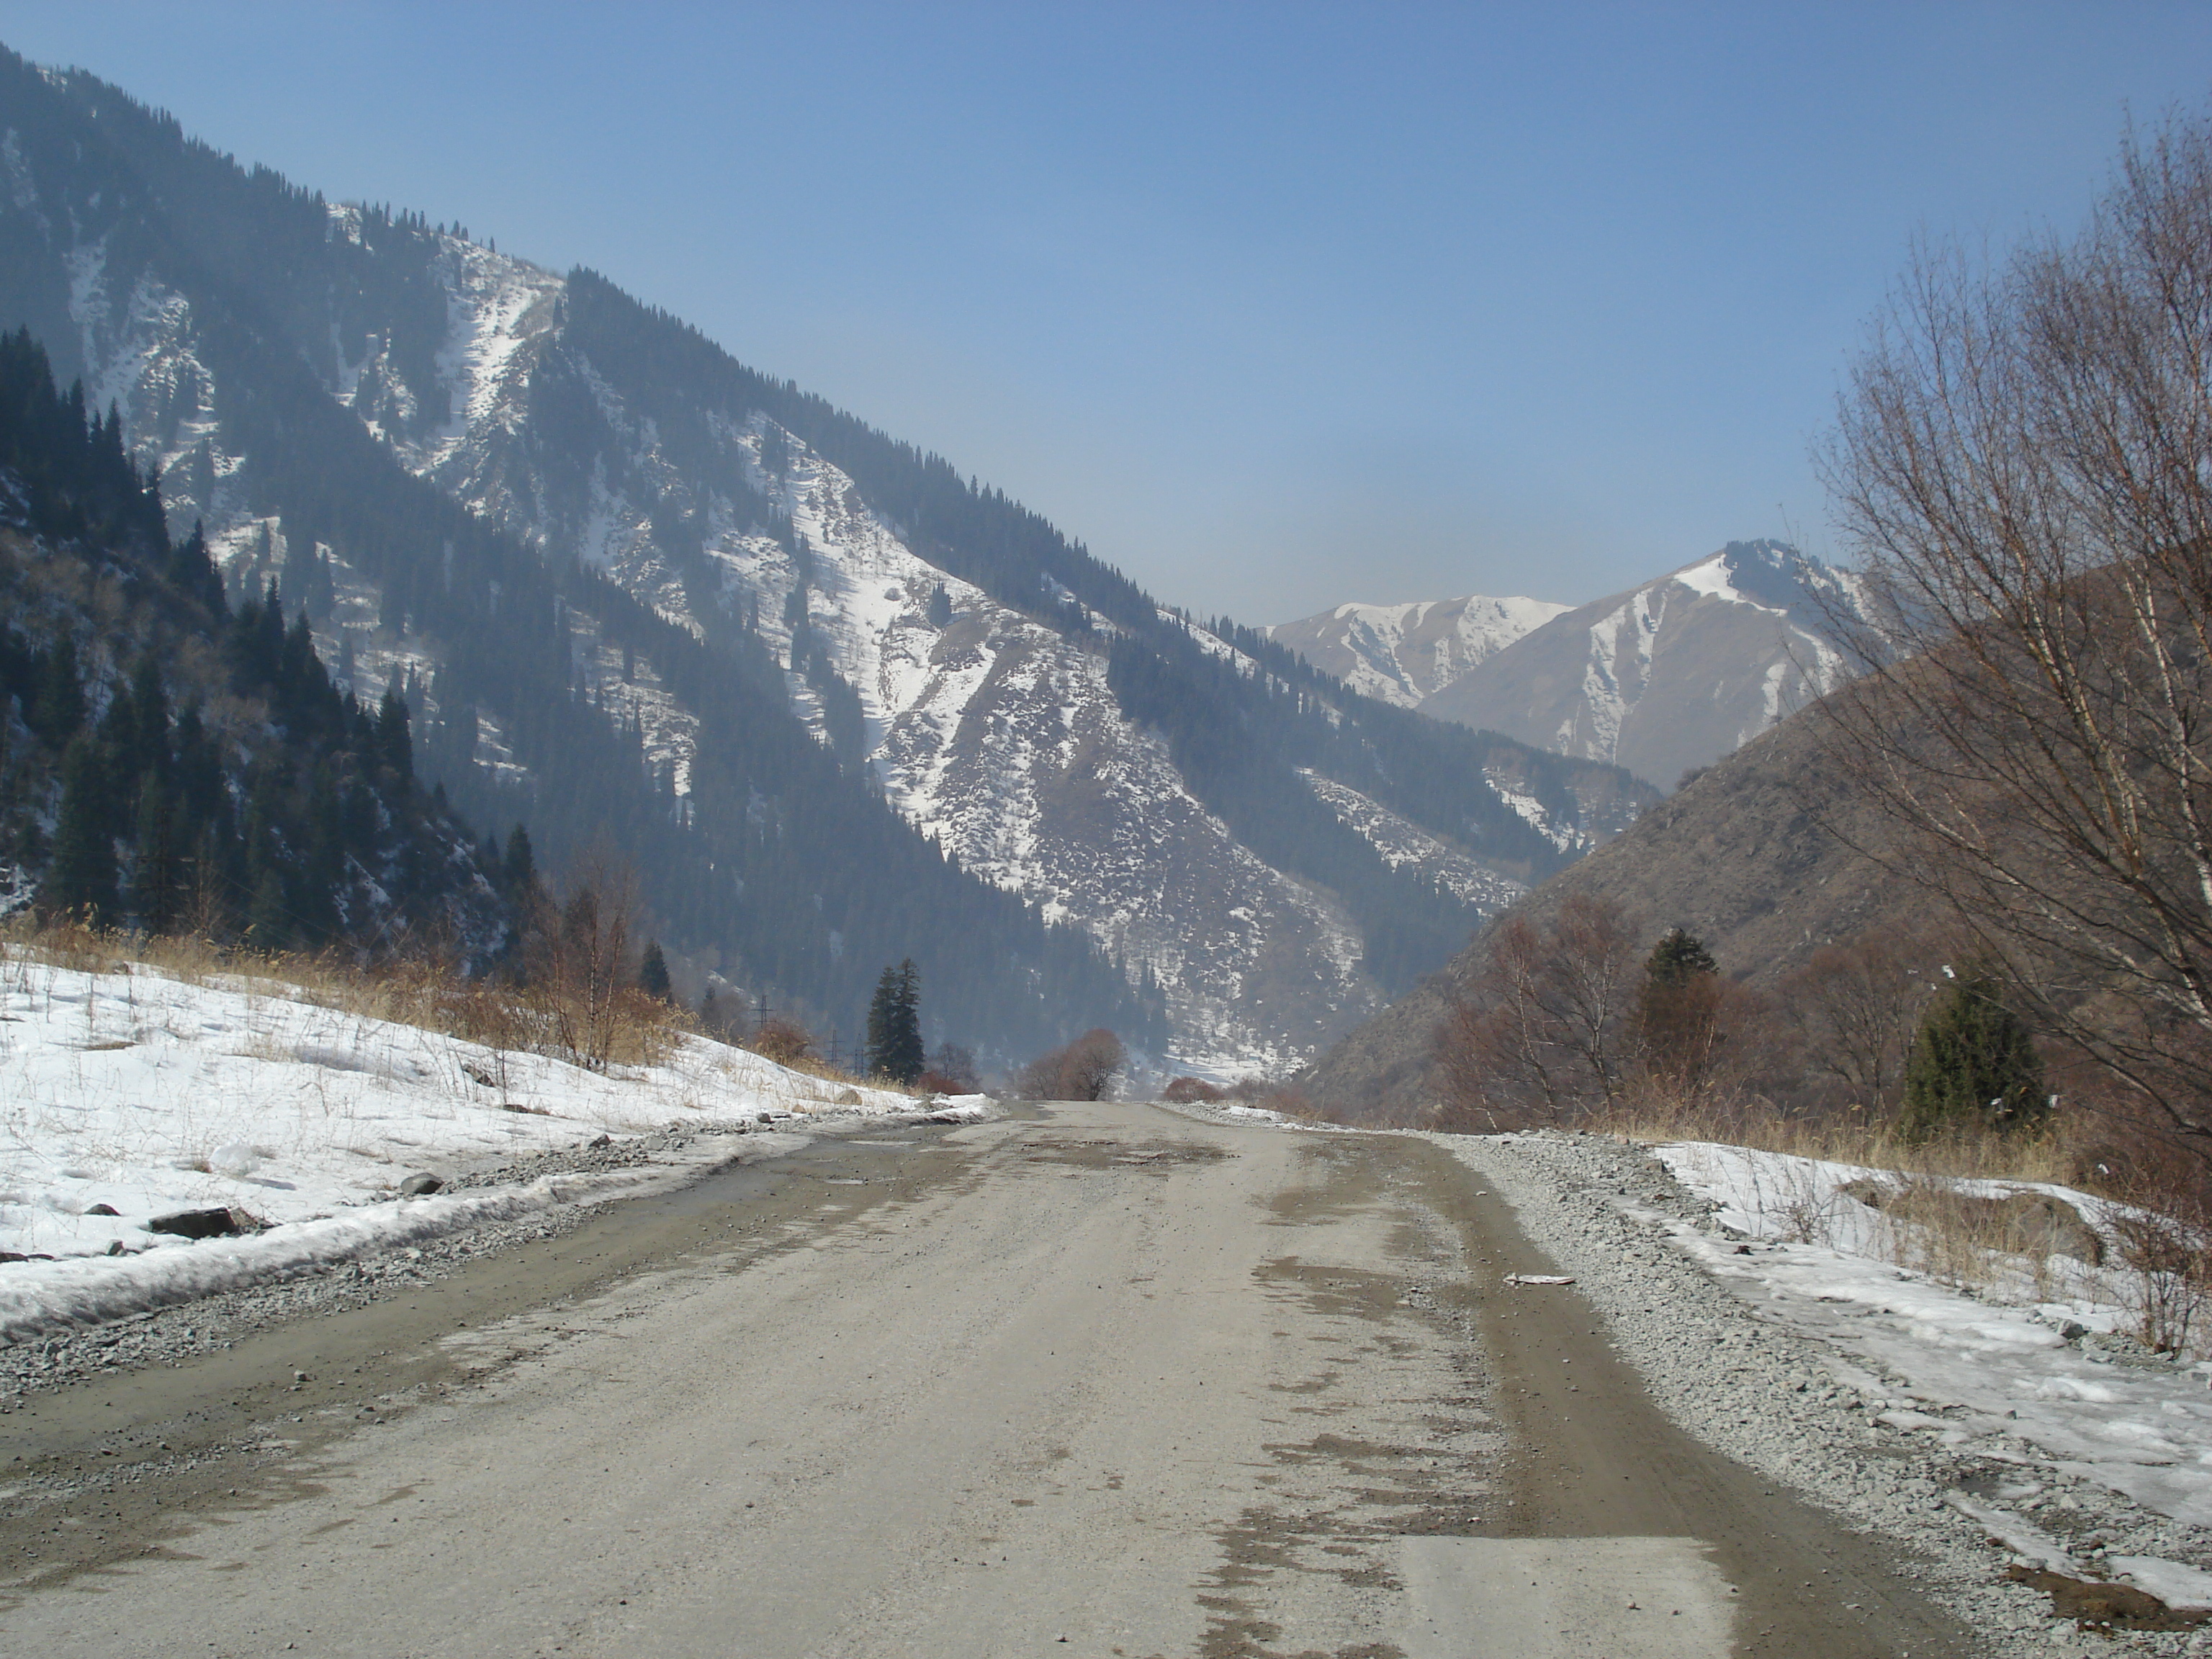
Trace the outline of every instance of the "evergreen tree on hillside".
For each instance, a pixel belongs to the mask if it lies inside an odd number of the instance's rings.
[[[1717,972],[1717,963],[1703,941],[1678,926],[1665,935],[1653,950],[1644,966],[1647,982],[1675,988],[1690,981],[1692,975]]]
[[[638,988],[647,995],[665,1003],[672,1003],[674,1000],[672,985],[664,954],[659,941],[648,940],[641,958],[638,976]]]
[[[2003,1134],[2038,1128],[2047,1120],[2051,1108],[2042,1062],[2025,1024],[2003,1000],[1995,976],[1985,966],[1971,966],[1954,976],[1927,1008],[1907,1057],[1899,1133],[1909,1144],[1921,1144],[1948,1132],[1984,1130]]]
[[[898,1084],[910,1084],[923,1073],[926,1060],[919,1015],[919,972],[910,957],[884,969],[869,1008],[866,1031],[866,1064],[868,1074],[885,1077]]]
[[[118,914],[118,868],[113,842],[109,833],[109,787],[99,744],[90,733],[81,732],[70,742],[61,768],[61,793],[51,867],[41,891],[42,908],[48,915],[82,917],[99,927],[113,924]]]

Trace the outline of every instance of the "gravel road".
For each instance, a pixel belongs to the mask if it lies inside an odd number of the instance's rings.
[[[1289,1133],[1115,1105],[1055,1106],[968,1127],[911,1126],[814,1145],[387,1285],[385,1293],[22,1397],[3,1424],[9,1459],[0,1502],[0,1643],[46,1655],[850,1655],[1399,1656],[1939,1656],[1993,1650],[1919,1589],[1935,1566],[1835,1521],[1753,1463],[1731,1461],[1671,1421],[1628,1362],[1640,1346],[1575,1286],[1509,1285],[1559,1266],[1517,1224],[1504,1176],[1419,1137]]]

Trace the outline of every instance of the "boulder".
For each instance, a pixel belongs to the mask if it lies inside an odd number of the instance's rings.
[[[404,1196],[418,1196],[433,1194],[443,1189],[446,1183],[438,1176],[427,1173],[416,1173],[407,1176],[398,1184],[398,1191]]]
[[[2068,1255],[2092,1266],[2102,1265],[2106,1250],[2102,1238],[2071,1204],[2045,1193],[2019,1192],[1996,1201],[2008,1241],[2021,1253],[2039,1257],[2057,1255]]]
[[[149,1231],[194,1239],[234,1236],[243,1230],[237,1218],[227,1206],[177,1212],[154,1218],[145,1224]]]

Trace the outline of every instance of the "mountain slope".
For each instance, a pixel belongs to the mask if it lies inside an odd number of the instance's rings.
[[[1655,929],[1681,926],[1708,945],[1722,970],[1761,988],[1778,981],[1822,947],[1872,931],[1905,935],[1925,919],[1927,894],[1887,875],[1860,848],[1887,846],[1896,832],[1850,785],[1832,757],[1820,712],[1808,708],[1751,740],[1644,814],[1632,829],[1529,894],[1512,912],[1543,927],[1571,892],[1613,900]],[[1439,972],[1329,1050],[1300,1081],[1315,1096],[1360,1113],[1410,1111],[1434,1103],[1431,1072],[1433,1037],[1452,998],[1470,988],[1482,971],[1487,942],[1480,936]]]
[[[422,939],[482,964],[511,939],[516,907],[463,826],[416,779],[406,708],[396,697],[368,708],[338,690],[313,653],[307,631],[250,594],[234,613],[201,540],[170,541],[161,501],[125,454],[120,428],[56,388],[43,350],[21,331],[0,336],[0,911],[36,903],[41,914],[157,933],[194,928],[267,951],[338,948],[357,957],[383,957]]]
[[[1255,632],[1175,616],[1019,505],[798,390],[746,368],[691,329],[581,270],[560,277],[403,214],[327,204],[264,172],[246,173],[99,82],[0,67],[0,315],[23,319],[120,414],[179,522],[202,519],[228,575],[307,599],[324,653],[367,686],[406,685],[421,716],[425,763],[478,817],[527,816],[558,853],[605,829],[648,871],[654,907],[728,977],[849,1023],[882,961],[914,954],[953,1035],[1014,1048],[1085,1023],[1121,1028],[1193,1054],[1279,1060],[1305,1053],[1445,957],[1497,902],[1626,824],[1650,793],[1623,774],[1423,720],[1360,697]]]
[[[1821,605],[1850,599],[1849,579],[1782,543],[1743,541],[1627,592],[1572,609],[1537,601],[1471,599],[1390,608],[1348,605],[1269,632],[1353,684],[1437,718],[1494,730],[1558,753],[1612,762],[1665,786],[1726,753],[1838,683],[1843,659],[1827,640]]]

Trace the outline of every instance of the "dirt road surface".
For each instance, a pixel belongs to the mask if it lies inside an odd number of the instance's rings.
[[[1500,1202],[1437,1147],[1412,1139],[1217,1127],[1138,1105],[1056,1105],[986,1125],[881,1132],[714,1178],[676,1198],[614,1206],[576,1231],[479,1263],[438,1288],[265,1333],[199,1360],[43,1395],[0,1428],[0,1650],[28,1655],[801,1656],[1328,1656],[1327,1659],[1970,1655],[1974,1644],[1911,1589],[1910,1568],[1676,1431],[1649,1403],[1572,1287],[1510,1286],[1507,1274],[1546,1271]]]

